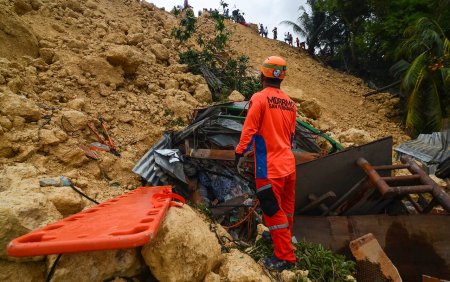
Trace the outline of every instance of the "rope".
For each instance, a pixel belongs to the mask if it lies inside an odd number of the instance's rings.
[[[53,276],[56,269],[57,264],[58,264],[60,259],[62,255],[63,254],[59,254],[56,259],[53,263],[51,267],[50,271],[47,276],[46,281],[46,282],[50,282]]]
[[[250,210],[248,214],[241,220],[235,224],[234,224],[230,226],[223,226],[226,230],[234,228],[239,226],[243,223],[250,218],[256,209],[259,203],[259,202],[257,199],[254,205]]]
[[[72,184],[70,184],[70,187],[76,192],[90,201],[98,205],[100,203],[95,200],[91,198],[78,189]]]

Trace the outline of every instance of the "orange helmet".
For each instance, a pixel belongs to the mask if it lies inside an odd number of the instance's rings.
[[[265,77],[274,78],[282,80],[285,78],[286,70],[286,62],[283,58],[276,56],[269,56],[264,62],[261,69],[262,73]]]

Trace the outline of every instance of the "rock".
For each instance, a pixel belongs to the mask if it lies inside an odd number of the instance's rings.
[[[46,274],[45,269],[45,262],[11,262],[4,260],[0,260],[0,281],[28,282],[40,282],[45,281]]]
[[[17,153],[17,149],[14,147],[12,143],[2,136],[2,138],[0,138],[0,158],[13,158]]]
[[[228,96],[228,101],[236,102],[245,101],[245,99],[244,95],[242,95],[239,91],[235,90]]]
[[[211,103],[212,101],[212,95],[209,89],[207,84],[199,84],[195,90],[195,94],[193,96],[198,102],[203,103]]]
[[[11,116],[18,116],[24,118],[27,122],[38,121],[41,115],[40,108],[32,101],[23,96],[17,95],[9,91],[6,91],[3,93],[0,92],[0,113]]]
[[[21,190],[39,189],[39,182],[36,178],[39,172],[33,165],[25,163],[16,163],[16,164],[4,167],[0,172],[0,192],[14,189]]]
[[[43,145],[49,145],[59,143],[61,142],[59,138],[57,138],[53,130],[49,129],[40,129],[39,131],[39,135],[40,143]]]
[[[43,5],[41,1],[39,0],[31,0],[30,3],[34,11],[35,10],[39,10],[42,5]]]
[[[296,270],[295,272],[287,270],[283,270],[280,275],[281,280],[284,282],[311,282],[311,281],[308,277],[309,271],[307,270]]]
[[[15,0],[14,3],[14,8],[15,12],[19,15],[22,15],[33,10],[33,9],[29,1],[25,0]]]
[[[53,148],[51,152],[58,160],[64,164],[73,166],[74,167],[79,167],[85,163],[89,160],[81,149],[76,146],[78,145],[73,143],[71,144],[60,144],[55,148]]]
[[[157,60],[163,61],[167,61],[169,58],[170,54],[168,50],[164,45],[160,44],[155,44],[150,47],[150,48],[153,53],[156,57]]]
[[[127,36],[127,40],[128,44],[133,45],[137,45],[139,43],[143,42],[145,39],[145,35],[142,33],[136,33],[132,34],[128,34]]]
[[[303,112],[306,117],[314,119],[317,119],[321,117],[322,109],[315,98],[311,99],[313,100],[306,100],[301,103],[300,108],[301,112]]]
[[[5,116],[0,116],[0,126],[5,129],[10,130],[12,127],[12,122]]]
[[[160,281],[202,281],[204,278],[220,261],[221,248],[216,237],[210,230],[208,224],[199,217],[189,206],[186,205],[181,208],[170,208],[164,221],[156,237],[148,244],[143,247],[142,252],[145,261],[153,275]]]
[[[118,45],[122,45],[127,43],[127,39],[126,35],[122,32],[115,32],[111,33],[108,33],[104,38],[105,41],[111,43],[117,44]]]
[[[124,71],[119,67],[115,67],[108,63],[108,61],[104,58],[93,56],[87,56],[80,61],[78,65],[85,72],[91,75],[95,76],[97,82],[107,85],[113,85],[120,86],[124,84],[124,80],[123,75]]]
[[[39,50],[39,54],[41,58],[46,62],[44,63],[51,64],[53,61],[53,57],[54,59],[55,54],[54,50],[50,48],[40,48]]]
[[[170,65],[169,69],[171,73],[184,73],[188,72],[188,65],[186,64],[172,64],[174,65]]]
[[[82,111],[85,105],[85,99],[83,98],[76,98],[76,99],[69,101],[67,104],[68,107],[74,110],[81,111]]]
[[[369,133],[363,130],[354,128],[351,128],[346,131],[340,133],[338,136],[339,141],[343,143],[347,142],[348,143],[352,143],[356,145],[360,145],[365,144],[369,142],[373,139]]]
[[[79,111],[73,110],[65,110],[67,111],[62,111],[62,120],[64,120],[64,124],[67,124],[69,129],[73,129],[75,131],[84,129],[87,127],[88,117],[83,113]]]
[[[0,259],[8,259],[6,252],[6,246],[11,240],[55,221],[62,219],[61,215],[50,201],[43,194],[32,191],[26,190],[11,189],[0,193],[0,221],[2,224],[0,227]]]
[[[164,88],[167,89],[174,89],[178,90],[179,88],[179,84],[177,80],[173,79],[169,79],[169,81],[168,79],[164,85]]]
[[[81,2],[77,0],[66,0],[63,4],[62,6],[65,8],[71,9],[72,11],[80,13],[83,13],[83,7],[81,6]]]
[[[134,47],[126,45],[119,46],[115,46],[106,52],[107,61],[114,66],[121,66],[126,74],[135,74],[138,68],[144,61],[145,56],[141,53],[135,50]]]
[[[232,249],[229,253],[223,255],[224,258],[219,270],[220,277],[226,281],[233,282],[252,281],[259,282],[272,281],[265,274],[261,266],[256,263],[251,257],[243,253],[236,249]]]
[[[96,10],[98,6],[93,0],[88,0],[86,3],[86,7],[87,7],[93,10]]]
[[[298,103],[302,103],[304,100],[305,102],[305,96],[303,90],[299,88],[295,87],[282,86],[284,87],[282,88],[287,95],[295,102]]]
[[[283,270],[280,275],[283,282],[297,282],[297,276],[294,272],[287,270]]]
[[[257,235],[255,241],[257,241],[262,238],[263,231],[264,232],[266,231],[269,232],[268,226],[267,228],[264,224],[258,224],[257,227]]]
[[[38,41],[31,27],[29,26],[17,16],[3,6],[0,9],[0,31],[0,58],[13,59],[20,58],[23,56],[29,56],[35,58],[38,56],[39,47],[38,46]],[[32,6],[26,5],[26,9],[30,9]],[[19,1],[17,2],[27,3],[25,0]],[[5,1],[1,2],[5,4]]]
[[[211,272],[207,274],[203,282],[221,282],[221,280],[220,275],[217,274],[213,272]]]
[[[127,277],[137,276],[146,266],[141,262],[138,249],[120,249],[116,250],[99,251],[70,254],[65,254],[61,257],[51,282],[62,282],[95,281],[105,281],[118,276]],[[48,256],[48,267],[50,268],[56,256]]]
[[[80,212],[85,206],[82,196],[74,191],[69,187],[55,187],[49,186],[51,187],[41,187],[40,190],[53,204],[60,213],[65,217]]]
[[[186,122],[188,117],[192,114],[193,108],[199,104],[188,92],[180,91],[170,90],[164,92],[167,93],[164,103],[166,108],[173,113],[176,118],[180,118]]]

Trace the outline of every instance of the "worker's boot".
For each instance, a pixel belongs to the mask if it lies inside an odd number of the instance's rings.
[[[263,259],[262,259],[261,263],[268,269],[271,271],[282,271],[284,270],[293,268],[295,265],[296,264],[288,261],[282,260],[281,260],[274,256],[270,256]]]

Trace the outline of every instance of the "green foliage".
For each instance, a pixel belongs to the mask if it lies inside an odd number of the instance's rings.
[[[313,281],[323,282],[342,281],[347,281],[347,277],[355,272],[355,262],[346,260],[344,256],[332,253],[331,251],[325,249],[322,245],[301,241],[301,242],[294,244],[296,255],[298,259],[294,270],[309,270],[308,278],[309,278]],[[254,247],[247,251],[250,256],[257,261],[273,254],[273,245],[263,240],[257,240]]]
[[[185,51],[180,53],[180,63],[187,64],[190,71],[196,74],[204,74],[201,68],[209,70],[220,83],[212,77],[205,77],[210,83],[210,88],[215,94],[215,100],[221,100],[234,90],[241,92],[246,98],[250,98],[252,94],[262,89],[259,78],[255,77],[247,76],[249,58],[245,56],[234,58],[226,56],[225,51],[230,34],[225,25],[225,17],[217,11],[213,11],[209,16],[214,22],[214,34],[204,34],[197,32],[198,24],[194,16],[192,20],[193,14],[187,14],[181,19],[179,27],[175,28],[172,34],[175,38],[181,42],[186,41],[194,35],[196,35],[196,41],[200,48],[199,50],[191,48]],[[222,1],[221,6],[228,5]]]
[[[403,31],[409,26],[413,25],[417,20],[425,16],[433,19],[440,24],[447,35],[450,31],[450,0],[363,0],[358,1],[352,0],[307,0],[311,13],[306,13],[305,7],[300,7],[299,19],[295,22],[282,22],[293,27],[294,31],[306,37],[309,52],[318,56],[327,64],[374,79],[374,75],[380,79],[389,80],[387,69],[396,62],[396,48],[401,43]]]
[[[446,105],[450,105],[450,78],[448,74],[450,73],[450,43],[442,29],[438,23],[427,18],[420,18],[416,23],[405,30],[405,38],[403,42],[399,47],[397,51],[398,56],[405,58],[396,63],[391,69],[393,74],[402,78],[402,90],[407,97],[407,112],[405,120],[405,124],[409,133],[414,137],[421,133],[429,133],[441,130],[444,120],[450,112]]]
[[[191,9],[187,9],[182,16],[180,23],[180,25],[177,29],[177,27],[173,28],[172,33],[171,33],[174,38],[181,42],[183,42],[187,41],[196,30],[196,26],[197,20],[195,17],[194,13]],[[180,16],[181,14],[182,13],[175,8],[175,12],[176,11],[175,15]]]
[[[175,119],[170,122],[170,126],[185,126],[185,123],[181,117],[179,117]]]

